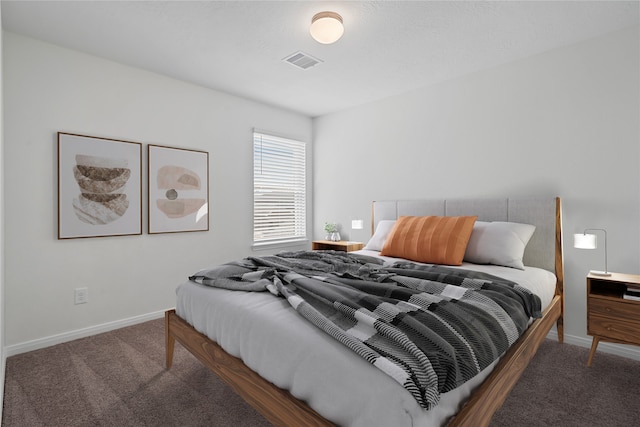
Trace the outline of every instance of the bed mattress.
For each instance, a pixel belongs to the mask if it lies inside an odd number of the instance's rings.
[[[243,360],[246,365],[264,378],[302,400],[327,419],[338,425],[359,427],[382,426],[443,426],[460,408],[473,391],[489,374],[497,361],[457,389],[443,394],[439,404],[429,411],[423,410],[412,395],[391,378],[304,319],[283,299],[266,292],[229,291],[185,281],[177,288],[176,313],[197,330],[219,344],[226,352]],[[521,270],[505,267],[464,263],[461,267],[490,273],[516,282],[530,290],[541,298],[543,309],[547,307],[554,295],[556,278],[546,270],[530,267]],[[359,251],[363,254],[376,256],[377,252]],[[396,262],[396,258],[384,258]]]

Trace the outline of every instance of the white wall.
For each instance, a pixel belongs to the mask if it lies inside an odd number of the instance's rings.
[[[198,269],[245,256],[251,253],[252,233],[252,131],[254,127],[311,142],[312,120],[308,117],[174,80],[169,78],[5,32],[4,37],[4,84],[5,198],[6,296],[5,318],[7,353],[14,353],[121,325],[126,320],[136,321],[175,306],[175,287]],[[149,143],[209,151],[210,162],[210,232],[146,235],[147,210],[143,208],[143,235],[57,241],[57,131],[126,140],[143,143],[143,160]],[[89,304],[74,305],[73,289],[86,286],[89,290]],[[146,168],[143,168],[143,207],[146,203]]]
[[[316,119],[314,135],[314,236],[322,237],[322,223],[335,220],[343,226],[343,234],[355,240],[365,240],[370,227],[365,220],[365,232],[350,232],[351,219],[360,218],[370,221],[372,200],[403,198],[539,196],[559,196],[563,199],[565,278],[568,341],[585,345],[591,343],[586,334],[585,276],[590,269],[603,269],[604,255],[602,251],[583,251],[572,248],[572,234],[588,228],[605,228],[608,232],[609,271],[640,274],[640,102],[639,31],[636,27],[518,61],[395,97]]]

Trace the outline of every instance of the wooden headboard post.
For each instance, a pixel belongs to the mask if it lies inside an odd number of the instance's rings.
[[[556,196],[556,227],[555,250],[555,274],[557,279],[556,286],[556,295],[561,296],[561,307],[560,305],[561,314],[556,323],[557,334],[559,342],[563,343],[564,337],[564,325],[563,321],[564,317],[564,280],[563,257],[562,226],[562,218],[561,199]]]

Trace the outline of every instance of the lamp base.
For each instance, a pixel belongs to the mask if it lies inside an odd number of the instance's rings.
[[[611,274],[610,272],[602,271],[597,271],[591,270],[590,273],[592,275],[604,277],[608,277],[612,275]]]

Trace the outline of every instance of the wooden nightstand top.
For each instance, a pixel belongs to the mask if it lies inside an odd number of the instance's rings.
[[[332,250],[343,251],[347,252],[359,250],[364,247],[364,243],[360,242],[350,241],[334,241],[320,240],[316,240],[312,242],[312,250]]]
[[[612,271],[611,276],[601,276],[592,274],[588,274],[587,279],[595,279],[603,281],[616,282],[629,283],[640,284],[640,275],[629,274],[621,273],[613,273]]]

